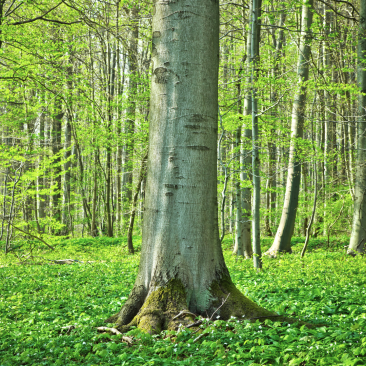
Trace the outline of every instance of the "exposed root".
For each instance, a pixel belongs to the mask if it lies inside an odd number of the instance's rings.
[[[181,326],[192,328],[198,327],[202,324],[202,320],[195,320],[198,316],[191,312],[187,303],[187,297],[185,288],[180,280],[173,279],[163,287],[158,288],[149,294],[143,303],[143,292],[141,288],[135,288],[121,311],[107,320],[108,323],[116,323],[115,328],[122,333],[127,332],[133,325],[145,332],[152,334],[160,333],[163,330],[176,330]],[[213,282],[207,290],[210,300],[206,309],[203,309],[198,315],[207,317],[210,321],[218,318],[227,320],[233,317],[244,320],[273,318],[294,323],[298,320],[291,321],[287,318],[265,309],[261,307],[243,295],[235,286],[231,280],[230,276],[226,275],[219,280]]]
[[[267,250],[263,255],[270,257],[268,258],[273,258],[273,259],[277,258],[278,255],[286,253],[288,254],[292,254],[292,249],[290,248],[287,250],[271,249],[271,248]]]
[[[124,305],[120,312],[112,316],[105,321],[107,323],[114,323],[121,327],[122,325],[126,325],[130,323],[134,318],[141,308],[144,302],[145,296],[145,292],[142,286],[135,286],[130,294],[128,299]],[[135,324],[130,324],[133,325]]]
[[[155,334],[160,333],[163,329],[173,330],[177,329],[180,324],[187,325],[195,318],[195,315],[188,310],[185,290],[181,282],[177,280],[171,280],[165,287],[161,287],[151,293],[146,299],[144,303],[136,315],[129,324],[125,325],[117,321],[117,329],[121,331],[125,331],[131,328],[131,326],[135,326],[144,331],[151,334]]]
[[[243,295],[235,286],[231,280],[230,276],[226,275],[219,281],[214,281],[211,286],[210,291],[213,298],[211,312],[212,314],[218,308],[220,307],[218,314],[221,319],[227,320],[232,317],[248,319],[248,318],[272,316],[276,314],[261,307]],[[220,308],[221,303],[228,295],[229,293],[230,295]]]

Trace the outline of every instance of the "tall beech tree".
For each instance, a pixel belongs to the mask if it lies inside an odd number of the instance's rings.
[[[303,137],[307,83],[309,76],[311,29],[313,13],[313,0],[303,0],[302,10],[301,37],[299,48],[298,69],[298,89],[295,95],[292,111],[291,132],[291,136],[288,171],[284,203],[280,222],[274,242],[267,253],[275,255],[278,252],[291,252],[291,238],[294,231],[296,215],[298,204],[301,174],[301,164],[299,156],[299,145],[298,140]]]
[[[366,193],[366,0],[360,0],[360,10],[357,57],[358,57],[357,76],[357,81],[359,89],[358,106],[358,112],[359,116],[357,122],[357,147],[356,170],[355,178],[354,203],[352,230],[348,252],[349,254],[353,255],[364,252],[365,248],[366,234],[366,201],[365,197]]]
[[[217,201],[217,136],[219,41],[219,2],[210,0],[196,2],[182,0],[178,2],[157,1],[154,5],[152,25],[153,35],[152,55],[153,71],[151,90],[150,128],[145,207],[141,256],[139,270],[134,287],[127,301],[119,313],[109,318],[106,322],[115,322],[120,330],[127,330],[131,325],[152,333],[158,332],[162,329],[175,329],[181,323],[192,322],[193,315],[187,312],[177,319],[177,314],[185,310],[198,314],[211,314],[227,299],[217,312],[224,320],[234,316],[258,317],[274,315],[243,296],[232,282],[224,260],[219,239]]]

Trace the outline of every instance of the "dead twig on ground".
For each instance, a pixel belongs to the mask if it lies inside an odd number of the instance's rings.
[[[97,327],[98,332],[109,333],[109,334],[118,335],[118,336],[123,334],[115,328],[103,327]],[[127,343],[129,346],[133,345],[133,340],[131,337],[123,336],[122,337],[122,341]]]

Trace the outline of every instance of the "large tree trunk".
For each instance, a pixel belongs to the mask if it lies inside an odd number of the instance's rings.
[[[312,16],[313,0],[303,0],[302,13],[302,24],[298,66],[298,82],[299,86],[295,98],[292,111],[291,138],[289,160],[288,172],[284,204],[281,218],[274,242],[266,254],[276,255],[277,252],[291,252],[291,238],[293,234],[298,203],[301,173],[301,165],[298,154],[298,139],[303,137],[303,129],[306,94],[306,83],[309,74],[310,36],[310,29],[312,21]]]
[[[124,330],[133,325],[151,333],[158,332],[162,329],[176,329],[180,323],[192,322],[194,315],[185,313],[179,318],[173,318],[184,309],[197,314],[211,315],[221,304],[223,299],[229,297],[217,313],[224,319],[244,315],[248,318],[273,315],[243,296],[232,283],[224,260],[219,238],[217,196],[217,137],[219,38],[219,1],[202,0],[198,3],[187,0],[176,2],[155,2],[153,15],[153,73],[151,90],[150,131],[142,247],[139,271],[134,287],[126,303],[120,312],[106,321],[116,322],[119,329]]]
[[[359,28],[358,41],[358,59],[357,80],[360,93],[358,102],[359,106],[357,129],[357,155],[356,162],[355,185],[354,196],[355,194],[352,230],[348,251],[348,254],[354,255],[365,252],[366,230],[366,162],[366,111],[366,73],[365,69],[366,49],[366,0],[360,0],[360,7]]]

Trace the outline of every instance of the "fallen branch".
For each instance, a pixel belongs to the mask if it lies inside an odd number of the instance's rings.
[[[223,299],[222,303],[214,312],[209,319],[205,319],[208,320],[208,324],[211,320],[212,322],[213,317],[217,312],[225,303],[230,295],[230,292],[225,299]],[[202,325],[203,323],[203,319],[198,320],[198,321],[188,325],[186,328],[189,328]],[[197,333],[198,331],[202,329],[202,327],[200,327],[194,331],[193,334]],[[202,334],[193,341],[196,341],[204,336]]]
[[[116,335],[122,335],[122,333],[115,328],[103,327],[97,327],[97,330],[100,332],[104,332]]]
[[[192,323],[186,326],[186,328],[190,328],[192,327],[201,325],[203,322],[204,321],[200,320],[194,323]]]
[[[194,314],[187,310],[184,310],[182,311],[172,319],[175,320],[184,315],[191,315],[195,317],[196,319],[197,315]]]
[[[201,334],[196,338],[193,340],[193,343],[197,342],[197,341],[205,336],[209,335],[211,333],[203,333]]]
[[[51,262],[55,263],[53,264],[58,264],[60,265],[67,264],[67,265],[75,263],[84,263],[84,262],[76,260],[70,259],[64,259],[62,260],[51,260]]]
[[[66,334],[69,334],[73,329],[74,331],[75,327],[74,325],[68,325],[70,326],[66,326],[61,328],[61,332],[64,330],[66,330]]]
[[[242,320],[250,320],[257,319],[261,319],[266,318],[264,319],[275,317],[286,317],[283,315],[268,315],[270,316],[265,316],[255,317],[244,319]]]
[[[100,332],[108,333],[110,334],[117,335],[121,335],[123,334],[115,328],[103,327],[97,327],[97,330]],[[123,336],[122,336],[122,340],[130,345],[134,344],[133,343],[133,339],[131,337]]]
[[[42,242],[51,249],[54,250],[55,250],[55,248],[49,244],[47,243],[42,239],[19,228],[15,226],[10,222],[9,222],[12,227],[21,232]]]
[[[213,318],[213,317],[217,312],[225,303],[230,295],[230,293],[229,293],[226,298],[226,299],[223,300],[221,305],[217,308],[211,316],[209,320],[211,321]]]

